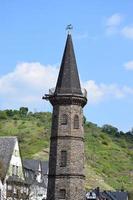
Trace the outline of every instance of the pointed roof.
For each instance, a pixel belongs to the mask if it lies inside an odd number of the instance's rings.
[[[4,137],[0,137],[0,162],[2,166],[1,165],[2,169],[2,173],[1,175],[2,177],[0,178],[4,178],[8,169],[12,154],[13,154],[14,147],[17,140],[17,137],[13,136],[10,137],[6,136],[8,137],[4,136],[6,137],[2,136]]]
[[[48,170],[48,161],[35,160],[31,160],[27,159],[22,161],[24,162],[23,163],[24,171],[26,171],[27,174],[28,172],[28,177],[26,177],[26,178],[28,182],[33,184],[33,183],[41,186],[45,188],[47,188],[47,179],[45,179],[46,174],[47,176]],[[34,175],[38,173],[39,167],[40,164],[42,176],[42,181],[41,183],[36,180],[34,176]]]
[[[45,174],[47,173],[48,169],[48,161],[35,160],[31,159],[33,160],[29,159],[25,159],[24,161],[23,159],[23,165],[24,169],[26,169],[31,170],[35,172],[36,171],[38,171],[39,167],[39,163],[41,165],[42,173]]]
[[[67,94],[69,94],[82,95],[80,83],[79,78],[76,61],[73,45],[71,34],[68,34],[65,47],[63,56],[62,60],[59,74],[56,87],[55,92],[56,95]]]

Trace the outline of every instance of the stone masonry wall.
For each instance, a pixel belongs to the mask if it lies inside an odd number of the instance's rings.
[[[84,141],[83,118],[83,114],[82,107],[78,105],[56,105],[53,109],[52,129],[51,132],[51,140],[50,153],[49,164],[50,168],[49,169],[48,196],[48,200],[52,199],[53,200],[57,200],[61,199],[60,196],[60,190],[66,190],[66,198],[64,199],[71,200],[81,200],[85,199],[84,186]],[[61,166],[61,151],[66,151],[67,153],[67,165],[64,167]],[[74,117],[76,114],[79,118],[79,127],[78,129],[74,129]],[[62,125],[61,123],[63,114],[66,114],[68,118],[68,121],[66,125]]]

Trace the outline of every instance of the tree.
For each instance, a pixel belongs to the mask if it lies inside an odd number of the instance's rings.
[[[8,117],[12,117],[14,114],[13,110],[9,109],[5,110],[5,111]]]
[[[28,108],[26,107],[20,107],[19,112],[21,117],[26,117],[28,112]]]
[[[118,135],[119,132],[117,128],[112,126],[112,125],[105,124],[104,126],[103,124],[102,131],[107,133],[110,134],[114,135]]]

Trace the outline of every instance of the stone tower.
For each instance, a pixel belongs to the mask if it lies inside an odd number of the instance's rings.
[[[68,32],[66,44],[61,65],[56,87],[54,90],[50,90],[49,94],[45,95],[45,99],[50,101],[53,106],[52,124],[51,133],[49,163],[48,189],[47,200],[64,200],[62,199],[71,200],[85,200],[84,185],[84,181],[85,177],[84,172],[84,141],[83,118],[83,113],[82,109],[87,102],[86,91],[82,92],[81,89],[77,67],[73,46],[71,34]]]

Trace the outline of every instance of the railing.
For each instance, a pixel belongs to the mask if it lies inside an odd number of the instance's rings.
[[[83,88],[81,89],[83,96],[83,97],[87,98],[87,92],[85,88]],[[49,94],[50,96],[54,94],[55,90],[55,86],[54,88],[49,89]]]
[[[51,88],[50,90],[49,88],[49,95],[53,95],[55,91],[55,88]]]
[[[81,89],[83,96],[87,98],[87,90],[84,88]]]

